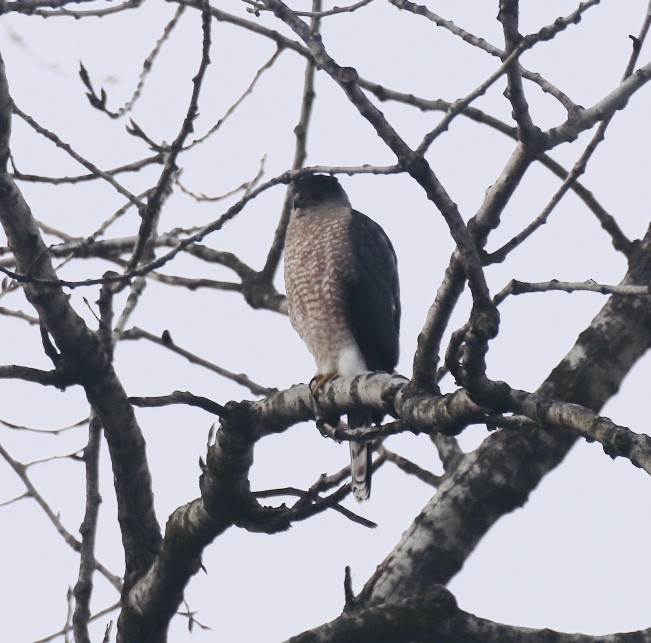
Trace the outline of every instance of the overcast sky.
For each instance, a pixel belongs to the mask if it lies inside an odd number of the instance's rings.
[[[505,517],[490,531],[450,586],[462,609],[499,622],[597,634],[648,627],[651,521],[646,509],[651,480],[625,460],[611,461],[597,445],[580,441],[560,468],[548,476],[523,509]],[[387,464],[374,478],[372,499],[361,506],[346,504],[380,526],[370,531],[332,512],[295,525],[288,533],[268,537],[232,528],[205,551],[203,571],[191,580],[186,596],[190,608],[210,630],[187,635],[187,620],[176,618],[169,641],[263,642],[280,640],[338,616],[343,606],[343,567],[351,564],[355,591],[359,591],[434,491]],[[81,59],[114,108],[131,96],[144,60],[176,7],[149,2],[140,9],[99,20],[2,16],[0,46],[15,103],[102,169],[147,156],[145,144],[125,133],[125,119],[113,122],[89,108],[77,71]],[[177,344],[263,385],[284,388],[313,377],[314,361],[283,315],[250,309],[239,295],[211,290],[193,292],[152,282],[131,323],[158,335],[167,328]],[[424,98],[454,100],[467,94],[497,68],[499,61],[426,20],[376,0],[363,10],[326,19],[323,26],[324,45],[340,65],[355,67],[363,77]],[[305,60],[286,50],[244,103],[211,140],[184,158],[183,185],[200,193],[221,194],[254,176],[264,155],[267,179],[291,167]],[[78,561],[33,501],[25,500],[0,508],[0,610],[5,641],[34,641],[60,629],[66,618],[66,590],[76,582]],[[405,177],[357,176],[341,178],[354,206],[377,220],[392,238],[399,260],[403,307],[400,372],[409,377],[418,334],[453,249],[444,221],[418,187]],[[647,8],[644,0],[610,1],[588,11],[581,22],[524,55],[522,61],[586,108],[616,87]],[[489,376],[534,391],[606,301],[600,295],[548,293],[510,299],[501,308],[503,326],[489,353]],[[555,210],[547,225],[504,263],[485,271],[493,294],[511,279],[619,282],[627,268],[592,214],[571,194]],[[643,236],[649,221],[650,89],[645,87],[616,118],[582,181],[632,238]],[[169,407],[136,411],[147,440],[159,521],[198,495],[199,464],[213,418],[198,410]],[[460,118],[429,150],[430,163],[466,219],[472,216],[511,153],[513,142],[498,132]],[[198,13],[188,11],[162,52],[133,117],[152,139],[171,141],[177,134],[200,58],[201,31]],[[395,158],[327,76],[318,73],[315,111],[307,145],[309,165],[392,164]],[[125,342],[116,349],[116,369],[129,395],[163,395],[180,388],[219,401],[255,399],[247,390],[145,342]],[[274,43],[231,25],[213,21],[211,61],[195,129],[201,134],[222,116],[274,51]],[[346,465],[349,448],[322,438],[313,424],[296,427],[257,445],[251,480],[253,489],[287,486],[306,488],[322,474]],[[22,182],[20,186],[37,219],[75,236],[89,235],[124,202],[107,184],[52,187]],[[0,420],[42,429],[67,426],[89,414],[82,390],[54,391],[26,383],[2,381]],[[262,267],[282,205],[285,190],[280,186],[263,193],[222,230],[205,239],[210,247],[233,251],[255,268]],[[35,483],[70,531],[76,534],[84,509],[83,465],[57,459],[28,469]],[[560,183],[542,166],[531,169],[487,247],[494,250],[536,216]],[[84,173],[82,168],[15,118],[11,152],[21,172],[57,176]],[[85,426],[53,437],[0,427],[0,441],[17,460],[29,461],[79,450],[88,439]],[[639,363],[603,414],[638,432],[648,431],[647,399],[651,368],[648,356]],[[427,2],[430,9],[499,47],[503,42],[495,2]],[[123,565],[110,467],[104,444],[97,558],[119,575]],[[37,332],[19,320],[2,317],[2,363],[50,368]],[[166,204],[160,230],[200,225],[218,218],[234,200],[205,204],[176,193]],[[442,115],[385,102],[380,108],[408,143],[415,145]],[[521,32],[532,32],[577,8],[576,1],[522,2]],[[440,473],[437,454],[426,436],[390,438],[387,446]],[[536,123],[545,129],[561,122],[565,112],[536,86],[525,85]],[[227,271],[180,256],[167,269],[168,274],[231,279]],[[508,121],[510,112],[502,80],[474,105]],[[72,303],[93,329],[97,289],[75,289]],[[4,462],[0,462],[0,503],[23,493],[22,483]],[[71,263],[60,271],[63,277],[99,277],[110,265],[96,261]],[[272,15],[251,16],[244,3],[230,2],[228,9],[245,18],[287,33]],[[116,594],[98,574],[92,608],[100,610],[116,600]],[[586,135],[552,154],[569,168],[590,138]],[[108,232],[110,237],[135,234],[139,221],[132,210]],[[137,192],[153,182],[150,169],[141,176],[123,176],[124,185]],[[470,450],[486,436],[485,430],[472,426],[459,439]],[[3,298],[0,305],[33,313],[18,292]],[[455,315],[450,331],[466,321],[468,298]],[[108,616],[93,629],[100,641]],[[647,63],[651,50],[647,44],[639,61]]]

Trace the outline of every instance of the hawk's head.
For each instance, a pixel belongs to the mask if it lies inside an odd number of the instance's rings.
[[[350,205],[346,194],[339,182],[334,176],[326,175],[304,175],[293,181],[293,203],[294,209],[304,209],[317,206],[330,205]]]

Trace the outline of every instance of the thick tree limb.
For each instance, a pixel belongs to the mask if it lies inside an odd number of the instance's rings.
[[[500,517],[525,504],[529,494],[546,474],[561,462],[577,438],[567,431],[524,428],[520,431],[502,431],[489,436],[477,450],[465,456],[453,475],[444,482],[396,547],[367,583],[357,602],[365,606],[400,600],[425,591],[433,584],[446,583],[457,573],[483,536]],[[597,412],[618,389],[622,380],[651,344],[651,298],[646,296],[638,298],[614,295],[578,339],[574,347],[548,377],[536,393],[544,399],[573,402]],[[638,250],[624,281],[623,285],[646,284],[651,280],[651,230]]]
[[[483,619],[459,609],[454,596],[443,587],[435,585],[424,594],[413,598],[406,598],[394,603],[378,605],[361,610],[354,608],[344,612],[338,619],[290,639],[287,643],[334,643],[360,641],[370,641],[392,643],[483,643],[490,641],[504,643],[638,643],[649,640],[651,629],[641,631],[600,636],[592,636],[574,633],[568,634],[547,629],[539,630],[502,624]]]
[[[485,411],[472,402],[464,390],[443,397],[420,393],[399,376],[378,373],[331,380],[315,402],[307,385],[299,385],[256,402],[229,403],[222,412],[222,424],[201,475],[201,497],[176,510],[169,520],[162,546],[153,566],[130,593],[123,618],[138,641],[156,641],[162,625],[174,614],[186,582],[199,569],[201,549],[230,526],[237,525],[249,530],[270,533],[285,530],[293,523],[329,507],[349,493],[349,484],[325,498],[305,497],[291,507],[263,507],[249,489],[248,472],[253,462],[254,442],[268,435],[282,432],[296,423],[319,417],[336,424],[336,417],[352,409],[366,408],[394,415],[414,432],[457,432],[467,424],[485,418]],[[492,444],[497,459],[492,468],[478,465],[476,455],[466,456],[442,482],[432,506],[453,500],[443,523],[437,523],[423,513],[410,531],[426,523],[406,546],[408,552],[390,568],[385,561],[377,575],[380,590],[412,568],[419,571],[401,591],[412,596],[415,589],[426,591],[431,586],[431,573],[449,574],[465,558],[486,528],[507,510],[526,499],[526,484],[544,473],[549,460],[562,448],[568,449],[575,437],[560,433],[556,426],[569,426],[619,448],[618,454],[645,461],[645,467],[651,471],[651,441],[632,438],[629,451],[621,447],[632,434],[583,408],[567,404],[539,405],[534,395],[513,392],[520,410],[548,423],[545,431],[526,429],[499,433],[507,445]],[[384,595],[382,602],[368,600],[368,585],[361,597],[364,606],[390,602]],[[426,547],[433,547],[442,560],[420,549],[418,537],[425,539]],[[456,512],[464,513],[473,510],[472,522],[457,521]],[[529,461],[530,448],[541,450],[541,463]],[[440,543],[435,540],[432,524],[445,532]],[[338,437],[355,438],[359,433],[339,429]],[[524,481],[516,477],[518,464],[527,471]],[[364,437],[374,437],[372,429],[362,429]],[[516,480],[522,489],[511,488]],[[408,556],[415,551],[416,561]],[[466,487],[472,483],[474,493]]]

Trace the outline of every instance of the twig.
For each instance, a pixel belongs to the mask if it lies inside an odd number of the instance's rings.
[[[128,202],[117,210],[108,218],[90,235],[82,242],[87,247],[105,233],[108,229],[111,226],[119,219],[129,211],[133,204]],[[144,200],[150,193],[151,189],[147,189],[137,195],[137,199],[140,201]]]
[[[112,605],[101,610],[96,613],[89,618],[89,622],[91,622],[101,618],[120,608],[121,605],[120,600]],[[72,627],[70,626],[66,626],[61,630],[34,642],[35,643],[48,643],[61,636],[64,636],[71,631]]]
[[[18,496],[2,502],[0,502],[0,507],[4,507],[12,504],[21,500],[26,499],[31,497],[29,493],[26,491]]]
[[[387,449],[383,446],[379,446],[378,452],[386,457],[387,461],[391,462],[404,472],[408,474],[416,477],[423,482],[435,488],[439,486],[442,478],[421,467],[407,459]]]
[[[206,288],[234,292],[242,292],[243,288],[241,284],[230,282],[220,281],[204,278],[189,278],[173,275],[167,275],[156,271],[149,273],[149,278],[168,285],[184,287],[192,291],[202,288]],[[127,262],[119,262],[123,265]]]
[[[32,432],[39,434],[45,434],[57,436],[62,433],[72,429],[84,426],[89,423],[89,418],[84,418],[84,419],[59,429],[37,429],[21,425],[14,424],[0,418],[0,423],[9,429],[21,431]]]
[[[138,8],[144,0],[127,0],[120,5],[110,7],[102,9],[96,9],[85,11],[70,10],[64,7],[69,4],[79,4],[79,0],[30,0],[27,3],[22,0],[6,3],[5,12],[12,11],[29,15],[37,15],[44,18],[55,17],[71,17],[77,19],[89,17],[102,17],[108,15],[119,13],[126,10]],[[39,7],[48,7],[47,11]],[[49,9],[52,7],[59,7],[55,9]]]
[[[251,94],[259,80],[265,72],[272,67],[284,49],[282,46],[278,46],[276,50],[270,58],[257,71],[253,79],[249,85],[235,102],[229,107],[221,118],[202,136],[192,141],[183,148],[185,150],[191,149],[195,146],[204,142],[220,129],[221,127],[243,102],[247,96]]]
[[[425,17],[433,22],[438,26],[446,29],[456,36],[461,38],[465,42],[483,50],[495,57],[503,59],[505,52],[489,43],[484,39],[477,37],[456,25],[452,21],[444,19],[431,11],[426,6],[413,3],[408,0],[389,0],[396,8],[407,10],[415,14]],[[539,85],[542,90],[557,99],[570,114],[574,113],[580,108],[561,91],[537,73],[522,69],[522,76],[528,80]]]
[[[299,16],[319,19],[321,18],[344,13],[351,13],[371,3],[374,0],[361,0],[351,5],[342,7],[336,6],[330,10],[322,11],[320,9],[309,11],[295,11],[294,13]],[[263,4],[254,0],[241,0],[253,7],[246,10],[258,16],[259,12],[268,10]]]
[[[44,512],[47,517],[67,544],[72,549],[77,552],[81,552],[81,544],[64,526],[58,515],[54,513],[48,504],[41,495],[31,481],[26,471],[27,466],[13,459],[3,446],[0,443],[0,454],[21,480],[25,486],[30,497],[34,499]],[[122,587],[122,581],[117,575],[113,574],[102,564],[98,561],[94,560],[95,567],[109,582],[116,590],[121,591]]]
[[[184,598],[183,602],[185,606],[185,611],[178,610],[177,614],[186,617],[188,620],[188,629],[191,634],[193,631],[193,627],[197,625],[203,630],[211,630],[211,627],[201,623],[195,618],[196,612],[191,610],[188,604],[186,599]]]
[[[185,141],[192,131],[194,122],[198,116],[198,101],[207,68],[210,63],[211,33],[211,17],[208,0],[202,0],[202,30],[203,34],[201,58],[197,74],[192,80],[193,88],[186,114],[178,134],[167,151],[165,163],[157,184],[153,190],[146,206],[142,214],[142,219],[138,235],[138,241],[132,256],[129,261],[127,272],[138,266],[157,222],[164,200],[170,193],[172,180],[177,172],[176,161],[182,150]]]
[[[143,68],[140,73],[136,87],[130,99],[116,111],[109,110],[106,106],[106,93],[102,87],[100,96],[97,95],[91,83],[90,78],[84,67],[80,64],[81,68],[80,73],[81,78],[88,91],[87,95],[90,103],[92,106],[103,112],[111,118],[116,119],[131,111],[141,95],[147,77],[153,68],[154,63],[164,43],[168,41],[171,33],[176,26],[185,9],[184,5],[179,5],[174,15],[165,27],[161,36],[156,42],[153,49],[146,58],[143,64]]]
[[[19,310],[12,310],[4,307],[0,307],[0,315],[21,319],[27,322],[31,325],[38,325],[39,323],[38,318],[23,312]]]
[[[281,496],[297,496],[301,499],[294,507],[303,506],[303,499],[307,497],[310,499],[305,505],[313,506],[315,498],[308,492],[292,487],[285,487],[283,488],[255,491],[251,494],[257,498],[269,498]],[[353,522],[369,528],[376,528],[377,524],[353,512],[339,504],[328,504],[327,508],[333,509]],[[347,475],[351,474],[348,468]]]
[[[14,113],[21,118],[37,132],[54,143],[58,147],[66,152],[75,160],[96,176],[106,181],[140,210],[143,204],[139,201],[137,197],[125,188],[109,173],[100,169],[73,150],[71,146],[60,139],[57,135],[38,124],[33,118],[24,112],[14,103],[13,108]]]
[[[459,115],[466,110],[473,101],[484,94],[500,77],[506,73],[510,66],[524,51],[524,46],[520,49],[514,50],[497,70],[491,74],[488,78],[463,98],[456,101],[449,106],[444,117],[434,129],[424,136],[422,141],[417,148],[417,153],[424,154],[428,149],[437,137],[448,129],[451,122]]]
[[[308,58],[304,74],[302,98],[300,114],[298,123],[294,129],[296,139],[292,169],[297,170],[303,167],[307,156],[307,134],[312,113],[315,95],[314,86],[315,66],[312,60]],[[286,232],[292,207],[290,189],[287,188],[279,222],[274,233],[274,237],[261,273],[262,278],[271,283],[278,267],[284,246]],[[311,32],[318,33],[320,26],[320,17],[312,16],[310,23]],[[322,4],[321,0],[313,0],[312,5],[313,12],[318,13],[321,9]]]
[[[31,467],[42,464],[51,462],[53,461],[69,459],[73,461],[82,461],[82,449],[78,449],[72,452],[60,455],[52,455],[37,459],[24,463],[25,471]]]
[[[94,172],[87,174],[74,176],[56,177],[29,174],[25,174],[17,170],[14,159],[12,156],[12,165],[14,169],[13,176],[17,181],[21,181],[37,183],[47,183],[52,185],[73,184],[92,181],[103,178],[102,176]],[[159,153],[157,154],[137,161],[104,171],[108,175],[112,176],[124,173],[137,172],[150,165],[162,163],[163,155]],[[143,197],[137,197],[139,201]]]
[[[30,367],[14,365],[8,365],[4,366],[0,366],[0,379],[18,379],[47,386],[54,386],[58,388],[63,389],[74,383],[72,378],[66,373],[57,369],[49,371],[44,371]]]
[[[175,182],[183,193],[200,202],[218,202],[234,195],[242,191],[246,193],[256,186],[262,178],[264,174],[264,167],[266,159],[266,155],[261,158],[259,167],[255,176],[251,179],[242,183],[238,186],[222,194],[214,196],[207,195],[203,193],[197,193],[184,186],[177,175]]]
[[[75,643],[90,643],[88,628],[91,616],[90,604],[93,588],[93,574],[95,570],[95,543],[98,518],[101,499],[99,489],[99,457],[101,441],[102,426],[98,416],[93,413],[90,422],[88,443],[84,451],[83,457],[86,471],[86,506],[85,515],[80,530],[82,538],[78,579],[74,589],[75,607],[72,620]]]
[[[215,415],[220,416],[224,414],[226,410],[223,406],[203,396],[197,396],[189,392],[176,391],[166,396],[130,397],[129,400],[134,406],[143,407],[161,407],[176,404],[182,404],[201,408]]]
[[[651,295],[651,285],[608,285],[600,284],[592,280],[581,282],[565,282],[554,279],[548,282],[540,282],[534,283],[528,282],[524,282],[513,279],[495,296],[495,303],[500,304],[510,295],[518,295],[526,293],[558,291],[568,292],[583,291],[593,292],[605,295],[618,294],[616,295],[636,296]]]
[[[244,374],[235,374],[204,359],[176,345],[168,331],[164,331],[161,337],[157,336],[137,327],[133,327],[123,332],[122,339],[129,340],[146,339],[184,357],[191,363],[199,365],[239,384],[247,388],[253,393],[257,395],[269,395],[277,390],[270,387],[265,387],[256,383],[251,380]]]

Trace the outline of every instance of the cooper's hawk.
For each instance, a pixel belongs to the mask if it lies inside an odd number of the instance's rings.
[[[292,324],[316,360],[315,390],[319,389],[335,375],[350,376],[369,371],[393,372],[398,360],[400,311],[399,288],[396,256],[390,240],[380,226],[362,213],[352,209],[347,195],[335,177],[324,175],[306,175],[296,180],[293,187],[293,209],[287,232],[285,250],[285,278],[289,315]],[[369,497],[371,477],[371,453],[364,442],[350,442],[352,487],[355,498],[360,501]],[[348,423],[352,429],[382,420],[362,412],[349,414]]]

